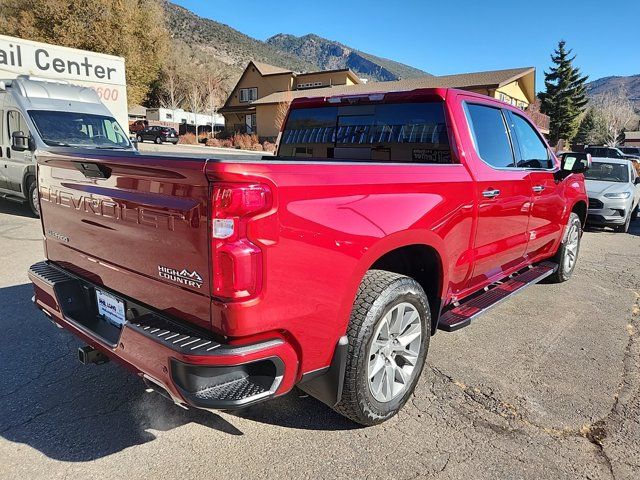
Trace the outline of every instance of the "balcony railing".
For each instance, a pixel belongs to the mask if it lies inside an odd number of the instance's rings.
[[[548,133],[550,126],[550,117],[538,111],[532,111],[526,110],[526,112],[529,117],[538,128],[544,133]]]

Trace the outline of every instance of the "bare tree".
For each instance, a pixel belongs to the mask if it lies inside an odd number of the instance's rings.
[[[185,91],[183,79],[181,77],[180,70],[173,64],[168,64],[163,73],[163,84],[162,86],[163,92],[160,98],[160,107],[171,109],[174,121],[176,118],[176,110],[180,108],[184,102],[185,98]]]
[[[204,101],[204,88],[202,76],[200,75],[198,70],[195,70],[190,76],[187,82],[187,88],[186,103],[188,106],[190,111],[194,114],[195,120],[195,130],[196,138],[198,138],[198,132],[199,128],[198,119],[198,115],[203,111],[205,102]]]
[[[204,102],[206,111],[212,116],[212,137],[215,137],[215,125],[218,106],[222,104],[223,100],[226,96],[226,90],[225,85],[228,78],[226,75],[208,69],[204,76]]]
[[[285,122],[290,105],[293,99],[293,94],[291,90],[285,90],[283,100],[277,104],[275,116],[275,124],[279,131]]]
[[[599,129],[601,129],[601,135],[605,142],[610,146],[618,146],[621,135],[626,127],[630,125],[635,116],[634,108],[628,97],[626,90],[622,87],[617,90],[604,93],[594,98],[592,104],[599,121]]]

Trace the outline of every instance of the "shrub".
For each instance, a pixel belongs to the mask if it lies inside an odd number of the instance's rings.
[[[197,143],[195,135],[191,133],[186,133],[183,135],[179,136],[178,144],[183,144],[196,145]]]
[[[274,153],[276,149],[276,144],[268,141],[264,141],[262,145],[263,151],[268,152]]]

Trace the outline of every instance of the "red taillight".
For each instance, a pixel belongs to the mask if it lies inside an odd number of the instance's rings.
[[[213,189],[212,202],[213,213],[212,224],[213,288],[213,295],[220,298],[240,300],[255,296],[260,290],[262,282],[262,250],[248,238],[247,227],[252,217],[271,208],[271,197],[269,188],[265,185],[249,184],[216,184]]]

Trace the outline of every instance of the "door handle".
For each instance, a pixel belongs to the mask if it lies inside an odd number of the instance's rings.
[[[545,186],[543,185],[539,185],[532,187],[533,192],[536,193],[540,193],[545,190]]]
[[[488,198],[494,198],[500,194],[500,190],[496,189],[490,189],[482,192],[483,197]]]

